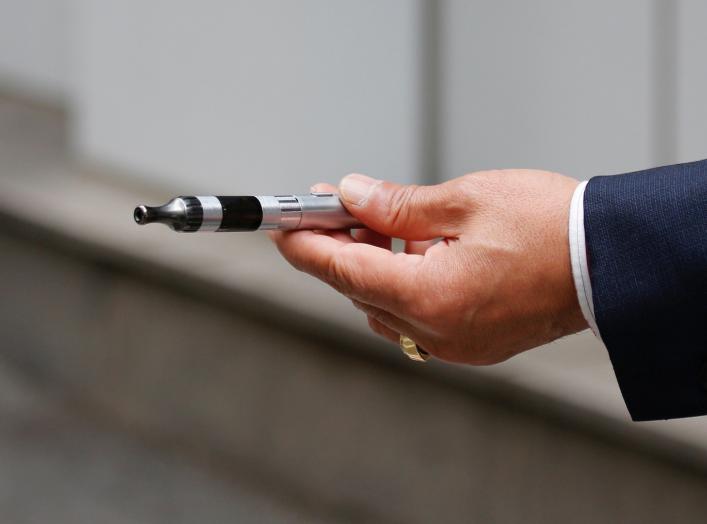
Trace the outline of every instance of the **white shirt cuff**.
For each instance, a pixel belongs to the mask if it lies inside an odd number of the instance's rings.
[[[599,332],[595,318],[591,284],[589,273],[585,238],[584,219],[584,194],[587,183],[586,180],[577,186],[572,197],[569,216],[569,242],[572,272],[576,291],[580,307],[584,317],[594,334],[600,338]]]

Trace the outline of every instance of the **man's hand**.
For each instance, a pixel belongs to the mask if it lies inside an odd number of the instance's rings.
[[[571,272],[568,242],[568,218],[570,202],[577,181],[555,173],[527,170],[505,170],[473,173],[436,186],[403,186],[355,174],[343,178],[338,190],[347,210],[370,229],[358,230],[354,237],[346,232],[318,232],[310,231],[276,232],[271,235],[284,257],[296,268],[321,279],[352,300],[355,306],[366,313],[372,330],[397,344],[400,333],[409,337],[434,356],[445,360],[479,365],[497,363],[523,351],[587,327],[577,301]],[[406,252],[395,254],[390,251],[392,237],[406,239]],[[332,190],[324,185],[317,185],[315,190]]]

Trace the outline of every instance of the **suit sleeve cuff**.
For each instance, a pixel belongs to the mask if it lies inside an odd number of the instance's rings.
[[[569,220],[569,243],[572,273],[578,300],[582,313],[590,328],[597,337],[601,338],[596,322],[592,297],[592,289],[589,272],[585,238],[584,219],[584,194],[587,182],[585,181],[578,185],[573,194],[570,207]]]

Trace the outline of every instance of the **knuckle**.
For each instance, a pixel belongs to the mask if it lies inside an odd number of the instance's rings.
[[[470,173],[453,181],[455,185],[455,191],[461,195],[462,199],[466,201],[475,199],[479,195],[480,185],[479,179],[480,177],[478,173]]]
[[[411,203],[418,189],[417,185],[406,185],[400,187],[393,192],[389,199],[387,221],[389,227],[396,229],[403,227],[409,222],[412,209]]]
[[[472,205],[475,201],[477,193],[475,186],[472,182],[464,177],[447,182],[439,186],[439,191],[444,193],[442,197],[435,200],[442,216],[446,217],[451,222],[466,218],[472,211]]]
[[[351,284],[348,276],[346,257],[342,255],[342,251],[339,251],[330,258],[327,265],[325,273],[323,276],[324,280],[338,291],[346,295],[350,294],[351,288]]]

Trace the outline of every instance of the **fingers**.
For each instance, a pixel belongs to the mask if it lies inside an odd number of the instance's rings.
[[[418,329],[408,322],[389,312],[377,307],[362,302],[357,300],[351,300],[356,308],[366,313],[368,317],[383,325],[390,331],[396,334],[395,342],[399,342],[399,335],[403,334],[415,340],[419,340],[422,336]]]
[[[351,234],[348,230],[311,230],[316,234],[329,236],[343,243],[352,243],[357,241]]]
[[[356,241],[368,244],[390,250],[391,248],[392,242],[390,237],[376,232],[372,230],[363,228],[365,229],[358,229],[353,236]],[[332,184],[324,183],[317,183],[311,187],[311,191],[316,192],[329,192],[338,193],[338,188]]]
[[[324,192],[337,193],[339,189],[334,185],[326,183],[318,183],[309,188],[313,192]]]
[[[367,318],[370,329],[375,333],[395,344],[398,345],[400,344],[400,334],[396,331],[390,328],[381,322],[377,320],[373,317],[369,315]],[[418,349],[422,350],[422,349],[418,344]]]
[[[463,224],[470,212],[469,199],[452,182],[433,186],[402,185],[377,180],[359,174],[345,176],[339,186],[339,192],[343,203],[351,213],[372,229],[388,236],[412,240],[427,240],[439,237],[458,237],[461,233]]]
[[[429,248],[433,246],[437,242],[434,240],[430,240],[426,241],[405,241],[405,248],[404,252],[410,254],[424,255]]]
[[[328,235],[324,235],[309,231],[293,231],[291,232],[273,232],[271,236],[282,254],[295,268],[308,273],[322,280],[349,297],[394,312],[404,311],[414,298],[413,293],[415,286],[417,270],[423,258],[419,255],[395,254],[386,249],[362,243],[348,243]]]
[[[365,243],[382,248],[382,249],[391,250],[392,244],[392,239],[389,237],[369,229],[357,229],[354,235],[355,240],[359,242]]]
[[[391,329],[380,322],[371,316],[367,316],[369,327],[377,334],[396,344],[399,343],[399,333]]]

